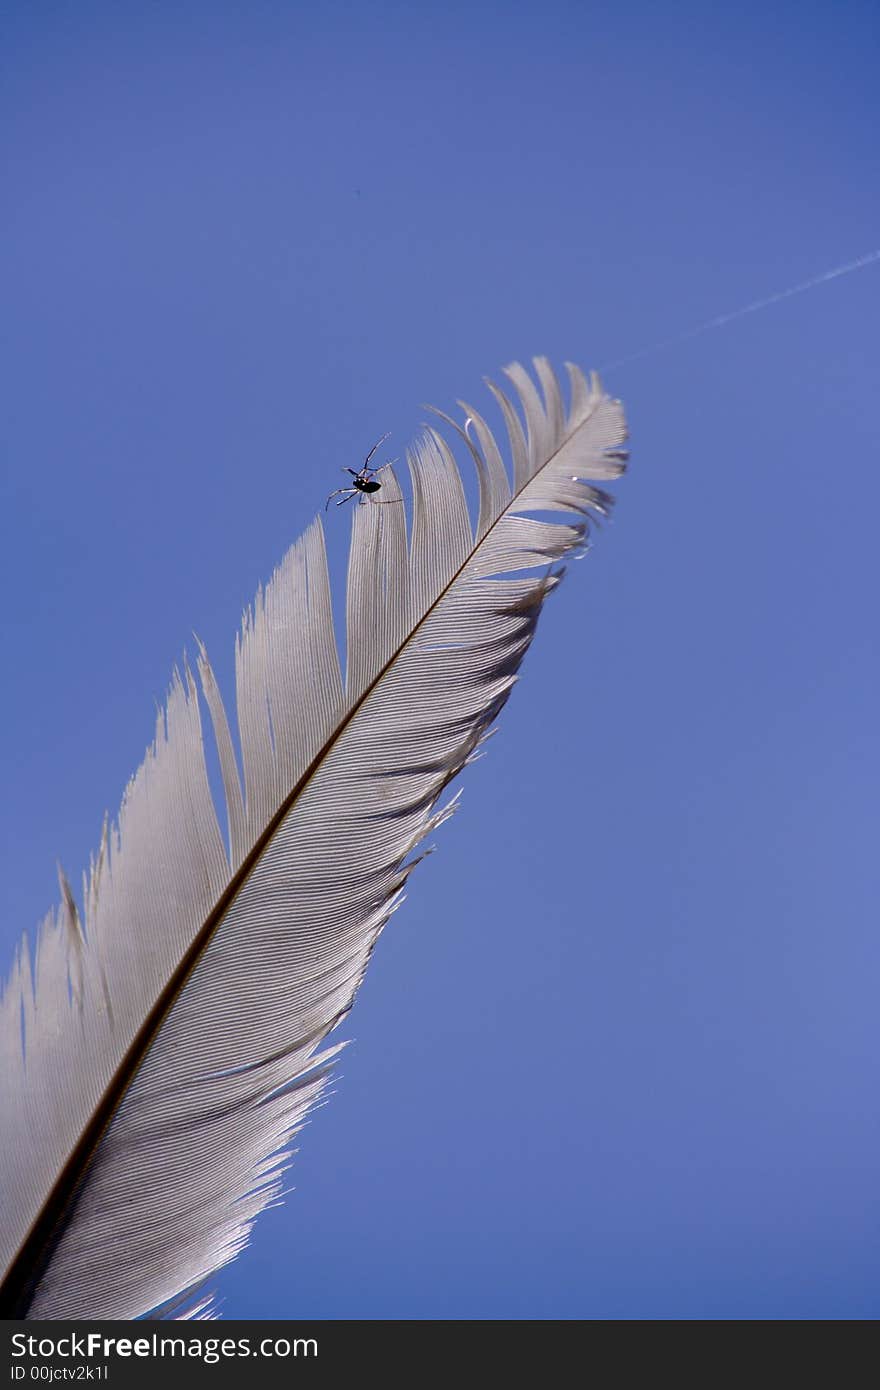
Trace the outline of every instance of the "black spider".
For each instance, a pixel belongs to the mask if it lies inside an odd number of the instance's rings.
[[[376,475],[392,465],[388,463],[376,469],[370,468],[370,461],[378,448],[390,436],[386,433],[370,450],[360,470],[356,471],[350,468],[342,468],[353,476],[353,483],[330,494],[325,505],[325,512],[328,508],[330,501],[335,497],[341,497],[335,505],[340,506],[353,497],[359,496],[359,506],[368,500],[375,501],[370,495],[380,491],[382,484]],[[388,504],[399,502],[400,498],[394,498],[380,504]]]

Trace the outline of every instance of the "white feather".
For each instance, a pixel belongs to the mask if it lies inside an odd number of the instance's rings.
[[[559,580],[553,563],[583,543],[587,522],[550,522],[533,512],[606,513],[611,499],[591,483],[620,475],[625,428],[621,406],[571,366],[569,407],[547,362],[536,359],[539,389],[518,364],[506,369],[526,418],[490,383],[506,421],[513,460],[513,489],[488,424],[468,405],[465,430],[448,420],[476,463],[481,503],[475,536],[457,466],[442,435],[429,429],[408,457],[412,486],[411,536],[404,504],[355,507],[348,575],[345,678],[334,637],[329,575],[320,519],[294,545],[244,618],[236,649],[236,702],[243,787],[232,733],[205,651],[199,651],[198,674],[214,731],[226,802],[229,847],[215,812],[205,762],[198,690],[188,667],[176,674],[151,749],[125,794],[116,825],[108,830],[84,886],[84,921],[64,881],[60,907],[39,929],[33,963],[23,940],[0,1007],[0,1062],[5,1138],[0,1180],[4,1316],[132,1318],[158,1308],[173,1318],[207,1311],[200,1286],[245,1245],[255,1216],[278,1196],[291,1138],[321,1091],[337,1048],[324,1043],[351,1005],[377,937],[400,901],[418,843],[451,812],[437,805],[448,783],[474,755],[509,694],[544,599]],[[384,502],[402,498],[391,470],[382,473]]]

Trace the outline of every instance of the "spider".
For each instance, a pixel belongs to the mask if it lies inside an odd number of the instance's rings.
[[[390,462],[375,469],[370,467],[370,461],[378,448],[390,436],[387,432],[370,450],[360,470],[356,471],[350,468],[342,468],[354,477],[352,484],[331,492],[325,505],[326,512],[333,497],[341,497],[336,505],[341,506],[353,497],[359,496],[359,505],[363,505],[368,499],[385,505],[399,502],[401,498],[391,498],[386,503],[369,495],[379,491],[382,486],[377,475],[386,468],[391,467]]]

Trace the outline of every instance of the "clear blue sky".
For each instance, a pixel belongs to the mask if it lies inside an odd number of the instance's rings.
[[[865,1318],[880,1314],[878,1051],[878,391],[879,264],[607,374],[628,407],[634,455],[614,523],[552,601],[488,757],[467,776],[463,804],[382,940],[351,1018],[336,1092],[303,1134],[288,1204],[262,1218],[249,1252],[217,1280],[229,1317]],[[198,630],[226,682],[240,609],[341,476],[386,429],[400,451],[432,403],[484,399],[481,376],[537,352],[596,366],[878,247],[878,11],[872,3],[592,4],[52,4],[6,4],[1,23],[3,406],[2,959],[56,898],[55,859],[76,879],[145,748],[172,666]],[[341,563],[349,519],[332,515],[333,555]]]

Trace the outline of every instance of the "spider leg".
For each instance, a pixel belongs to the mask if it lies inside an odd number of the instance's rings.
[[[347,496],[351,495],[355,490],[351,488],[341,488],[332,492],[328,497],[325,506],[325,511],[328,509],[330,501],[341,493],[345,493],[346,497],[342,500],[347,500]],[[341,505],[339,502],[337,505]]]
[[[390,432],[388,432],[377,441],[368,453],[364,462],[363,468],[367,469],[370,460],[383,442],[390,436]]]
[[[354,496],[359,495],[357,489],[344,489],[345,495],[336,504],[337,507],[343,505]]]

